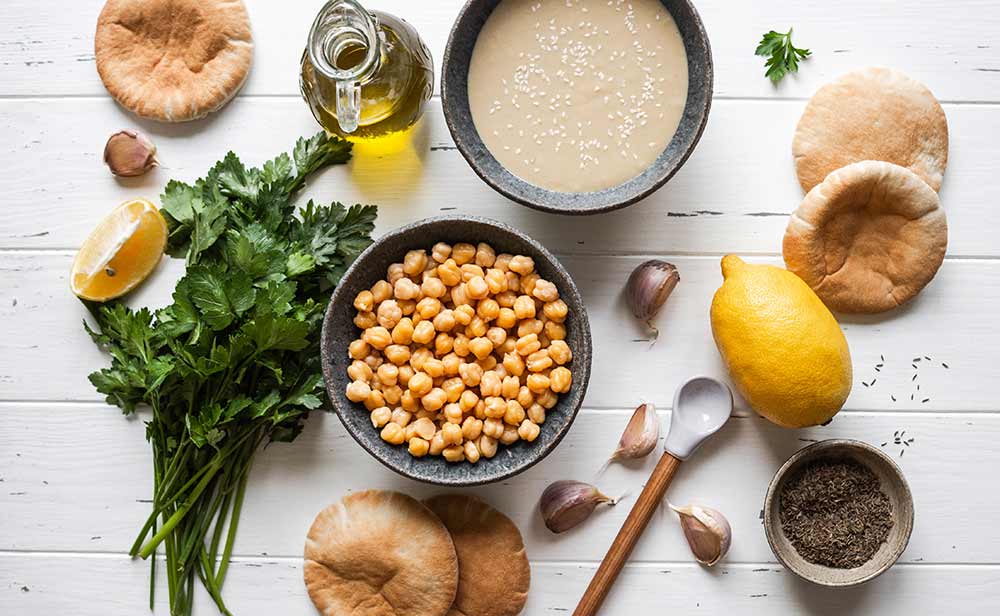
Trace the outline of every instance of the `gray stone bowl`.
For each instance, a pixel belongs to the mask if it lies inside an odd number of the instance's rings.
[[[773,553],[786,568],[807,581],[827,587],[851,587],[871,580],[888,570],[898,559],[906,548],[913,528],[914,510],[912,495],[902,472],[892,459],[879,449],[861,441],[846,439],[830,439],[813,444],[798,451],[785,462],[772,479],[766,495],[764,507],[764,524],[766,536]],[[882,490],[890,500],[893,513],[893,526],[886,540],[869,561],[854,569],[837,569],[809,562],[800,556],[783,531],[780,519],[780,495],[785,484],[794,473],[807,464],[821,459],[851,460],[868,468],[879,478]]]
[[[517,230],[488,219],[463,216],[445,216],[419,221],[386,234],[361,254],[344,275],[334,292],[324,320],[321,339],[321,355],[327,392],[335,411],[352,437],[377,460],[402,475],[419,481],[446,486],[469,486],[485,484],[508,478],[529,468],[550,453],[567,433],[579,410],[589,381],[592,351],[591,333],[585,308],[577,288],[567,271],[542,245]],[[412,457],[404,445],[395,446],[383,441],[369,419],[369,412],[363,405],[349,401],[344,393],[349,381],[346,371],[349,363],[347,347],[361,332],[352,322],[356,312],[353,302],[356,295],[384,277],[389,264],[401,262],[408,249],[429,249],[438,241],[449,242],[490,243],[498,253],[522,254],[533,258],[540,275],[556,285],[570,312],[566,321],[567,341],[573,352],[573,358],[568,367],[573,371],[573,383],[569,392],[561,395],[556,406],[549,410],[538,439],[531,443],[520,441],[511,446],[500,445],[494,459],[483,458],[474,465],[467,462],[450,463],[438,456]]]
[[[576,215],[593,214],[620,209],[644,199],[669,181],[693,152],[707,124],[713,93],[714,66],[709,40],[700,17],[690,0],[662,0],[663,5],[673,17],[682,36],[688,59],[689,85],[686,105],[679,127],[665,150],[645,172],[618,186],[594,192],[570,193],[547,190],[533,185],[517,177],[504,168],[488,150],[477,132],[470,112],[468,96],[468,70],[477,38],[485,22],[501,0],[468,0],[456,19],[444,52],[441,84],[443,109],[447,124],[459,151],[481,179],[501,194],[521,204],[550,213]]]

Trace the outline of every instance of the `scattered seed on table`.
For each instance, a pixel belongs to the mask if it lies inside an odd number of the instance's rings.
[[[926,398],[922,400],[921,403],[926,403],[930,401],[930,398]]]
[[[869,387],[869,384],[863,381],[862,380],[862,385],[866,387]]]
[[[920,357],[916,357],[912,359],[912,363],[913,361],[914,363],[922,361],[922,358]]]
[[[869,385],[874,385],[877,379],[875,378],[873,378]]]
[[[924,359],[928,361],[931,361],[931,358],[927,356],[924,356]]]
[[[914,400],[915,397],[914,394],[911,393],[910,399],[911,401]]]
[[[917,374],[914,374],[911,380],[911,382],[916,380],[917,376]]]
[[[884,359],[884,355],[880,355],[880,359],[883,363],[885,361]]]
[[[942,362],[941,364],[945,369],[949,369],[949,367],[947,363]]]
[[[891,400],[894,402],[896,402],[897,401],[894,395],[890,395]]]
[[[880,443],[882,444],[879,446],[884,448],[887,444],[887,442],[882,442],[884,443]]]

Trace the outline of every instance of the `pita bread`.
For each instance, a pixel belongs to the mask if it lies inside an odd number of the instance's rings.
[[[521,535],[516,525],[505,515],[475,497],[462,495],[438,495],[424,502],[441,519],[451,535],[459,559],[459,582],[457,595],[448,616],[514,616],[522,612],[530,586],[530,567]]]
[[[320,613],[326,616],[445,616],[453,602],[458,584],[458,563],[453,543],[444,525],[429,509],[413,498],[397,492],[370,490],[350,495],[319,513],[307,535],[304,554],[304,578],[309,595]]]
[[[807,192],[824,180],[829,173],[846,165],[865,160],[882,160],[906,167],[918,175],[936,191],[940,189],[948,158],[948,130],[946,115],[935,97],[924,85],[895,70],[883,68],[866,68],[845,75],[821,88],[809,102],[798,124],[793,143],[793,153],[800,185]]]
[[[98,72],[109,93],[123,106],[141,117],[168,122],[180,122],[201,118],[225,105],[243,85],[249,73],[253,48],[249,17],[241,0],[108,0],[99,17],[95,38],[95,53]]]
[[[803,279],[832,310],[847,313],[876,313],[892,309],[910,300],[933,278],[943,261],[947,245],[947,222],[937,194],[921,178],[905,168],[887,162],[863,161],[836,171],[808,193],[800,206],[792,215],[784,238],[783,253],[787,268]]]

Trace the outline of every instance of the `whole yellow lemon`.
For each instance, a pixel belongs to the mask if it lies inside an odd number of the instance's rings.
[[[792,272],[772,266],[747,264],[734,254],[722,258],[723,283],[714,296],[711,308],[711,324],[716,344],[737,389],[755,411],[780,426],[794,428],[825,424],[840,410],[849,395],[852,384],[852,365],[847,341],[835,318],[809,286]]]

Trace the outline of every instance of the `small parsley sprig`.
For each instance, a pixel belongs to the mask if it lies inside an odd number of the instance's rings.
[[[321,134],[298,141],[291,156],[282,154],[258,168],[246,168],[232,152],[192,185],[171,180],[160,200],[169,231],[168,254],[186,259],[186,274],[177,282],[170,305],[155,311],[110,302],[95,310],[97,329],[86,328],[95,341],[111,354],[111,366],[89,375],[93,385],[128,416],[141,406],[152,409],[145,434],[153,449],[153,508],[129,553],[147,559],[160,547],[166,556],[166,576],[172,616],[191,614],[195,578],[199,579],[221,612],[228,615],[221,593],[231,555],[253,456],[264,443],[295,440],[309,411],[321,407],[324,397],[319,345],[321,323],[332,289],[353,259],[370,244],[376,211],[374,206],[317,205],[311,201],[298,211],[292,199],[312,174],[329,165],[346,163],[351,155],[349,142]],[[151,610],[155,580],[154,569],[150,589]]]
[[[773,30],[765,34],[755,52],[757,56],[768,57],[765,65],[767,69],[765,76],[775,84],[779,82],[789,73],[797,72],[799,60],[805,59],[811,55],[811,51],[807,49],[801,49],[794,47],[791,39],[793,30],[791,29],[786,33],[780,33]]]

